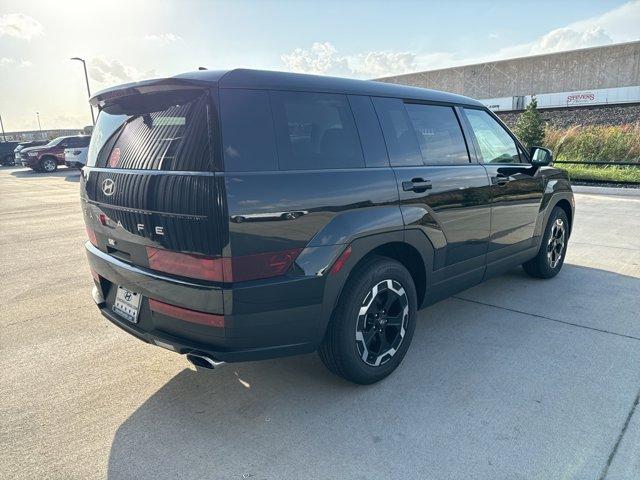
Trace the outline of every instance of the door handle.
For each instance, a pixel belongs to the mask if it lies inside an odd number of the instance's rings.
[[[493,184],[499,186],[503,186],[510,182],[510,178],[508,175],[498,174],[496,176],[492,178],[493,182]]]
[[[430,180],[426,180],[422,178],[414,178],[409,181],[402,181],[402,187],[403,191],[407,191],[422,192],[432,188],[432,184]]]

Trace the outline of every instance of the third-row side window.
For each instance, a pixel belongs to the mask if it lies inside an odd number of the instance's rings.
[[[264,90],[222,89],[220,97],[220,106],[222,119],[221,126],[223,142],[223,152],[226,171],[261,171],[278,170],[277,155],[273,122],[269,102],[268,92]]]
[[[345,95],[319,93],[222,89],[221,94],[221,106],[223,149],[226,171],[300,170],[309,169],[354,168],[365,167],[361,145],[348,99]]]
[[[364,159],[352,112],[346,96],[340,94],[270,91],[278,149],[279,163],[281,170],[348,168],[364,167]]]

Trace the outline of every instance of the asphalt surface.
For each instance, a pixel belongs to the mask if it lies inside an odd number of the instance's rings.
[[[85,233],[79,209],[78,172],[64,170],[48,175],[17,168],[1,168],[0,179],[0,478],[129,479],[137,478],[288,479],[396,478],[453,479],[640,479],[640,203],[640,196],[576,194],[577,214],[564,270],[553,280],[531,280],[519,269],[422,310],[412,346],[400,368],[382,383],[366,387],[351,385],[328,373],[315,355],[234,365],[212,372],[195,372],[181,356],[138,341],[107,322],[97,312],[90,297],[91,280],[83,252]]]

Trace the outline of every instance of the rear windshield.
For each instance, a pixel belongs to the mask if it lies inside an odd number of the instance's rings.
[[[59,143],[63,140],[67,138],[68,137],[57,137],[45,144],[45,146],[50,147],[56,146]]]
[[[102,108],[92,135],[88,153],[87,165],[110,168],[187,171],[212,171],[212,157],[209,142],[209,95],[201,90],[183,90],[167,93],[139,95],[124,98]]]
[[[75,147],[83,148],[88,146],[90,142],[90,136],[86,136],[86,137],[77,137],[73,143]]]

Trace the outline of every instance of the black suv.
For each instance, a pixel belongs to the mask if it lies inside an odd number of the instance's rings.
[[[89,238],[86,248],[95,283],[93,298],[106,318],[139,339],[184,354],[197,366],[212,368],[220,363],[253,360],[318,351],[329,370],[359,384],[381,380],[399,365],[412,340],[418,309],[521,264],[530,275],[549,279],[561,270],[573,219],[573,195],[566,174],[550,166],[551,152],[537,147],[528,153],[502,122],[478,101],[452,94],[383,83],[239,69],[226,72],[203,71],[116,87],[99,92],[90,102],[100,110],[82,177],[81,200]]]

